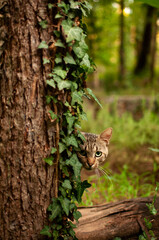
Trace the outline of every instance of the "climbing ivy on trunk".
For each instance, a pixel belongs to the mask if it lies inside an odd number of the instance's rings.
[[[54,40],[52,43],[43,41],[39,44],[39,49],[44,49],[51,48],[54,53],[56,51],[55,58],[43,58],[43,64],[52,64],[52,71],[50,73],[46,82],[48,87],[46,99],[48,106],[48,112],[51,122],[56,123],[56,131],[55,148],[51,148],[51,155],[44,159],[44,161],[51,166],[55,164],[56,178],[55,195],[48,209],[50,225],[45,227],[40,233],[54,239],[77,239],[73,228],[77,226],[71,222],[75,220],[77,221],[81,217],[81,213],[77,209],[76,203],[80,203],[84,190],[91,185],[86,181],[81,181],[80,173],[82,165],[79,161],[77,156],[77,152],[80,151],[79,145],[84,139],[84,138],[80,131],[80,121],[86,119],[86,114],[83,110],[83,98],[85,97],[89,98],[92,97],[100,104],[91,90],[86,85],[86,76],[94,70],[94,65],[88,54],[88,47],[85,40],[87,35],[85,24],[82,23],[82,16],[87,16],[91,9],[91,5],[86,1],[80,1],[69,0],[65,1],[58,1],[57,4],[48,3],[48,8],[55,12],[56,23],[53,23],[56,28],[53,33]],[[40,25],[43,29],[47,28],[47,20],[41,20]]]

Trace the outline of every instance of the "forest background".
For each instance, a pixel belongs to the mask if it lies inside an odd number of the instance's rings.
[[[137,1],[129,0],[114,1],[96,0],[92,0],[91,3],[93,7],[89,16],[86,20],[88,31],[88,43],[91,56],[96,66],[96,71],[88,78],[88,84],[92,88],[104,107],[100,108],[96,105],[89,102],[85,102],[85,106],[87,114],[88,120],[83,122],[82,130],[89,132],[99,133],[107,127],[113,127],[113,135],[109,149],[109,156],[105,165],[98,173],[89,173],[92,186],[84,195],[82,204],[87,206],[100,203],[125,199],[150,196],[154,194],[156,181],[158,181],[159,164],[159,157],[158,152],[154,151],[158,148],[159,138],[158,139],[159,125],[159,101],[158,97],[159,81],[159,13],[157,8]],[[82,172],[83,178],[87,178],[88,172]]]

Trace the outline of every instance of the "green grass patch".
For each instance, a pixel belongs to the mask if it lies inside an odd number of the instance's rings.
[[[146,172],[140,175],[134,172],[130,172],[128,166],[124,165],[123,169],[120,170],[120,173],[114,173],[112,176],[109,172],[108,174],[107,172],[108,176],[101,176],[99,179],[99,176],[92,176],[88,178],[88,180],[92,185],[92,187],[88,190],[85,193],[83,197],[83,201],[80,206],[91,206],[97,204],[101,204],[107,202],[113,202],[126,199],[130,199],[140,197],[144,197],[153,196],[155,193],[155,185],[156,171],[151,172]],[[109,167],[103,169],[108,172],[107,168]]]
[[[113,143],[116,147],[134,149],[138,148],[143,145],[147,145],[151,147],[158,147],[159,141],[159,119],[158,115],[149,110],[145,110],[141,119],[137,121],[134,120],[131,113],[124,113],[120,118],[115,109],[115,105],[110,114],[107,107],[104,107],[98,111],[96,118],[94,119],[93,109],[88,110],[89,108],[87,105],[87,115],[88,121],[82,121],[82,130],[88,132],[96,133],[98,134],[108,127],[113,127],[113,133],[111,143]]]

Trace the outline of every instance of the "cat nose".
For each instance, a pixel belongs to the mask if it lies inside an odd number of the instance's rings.
[[[88,158],[87,164],[88,162],[89,167],[93,166],[94,162],[95,164],[95,159],[93,158]]]

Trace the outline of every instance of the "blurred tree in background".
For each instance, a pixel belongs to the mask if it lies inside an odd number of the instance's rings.
[[[132,91],[136,88],[142,90],[147,83],[149,88],[158,85],[159,72],[158,63],[158,52],[159,34],[158,30],[159,22],[159,16],[158,9],[148,5],[131,0],[91,0],[91,4],[93,5],[93,9],[87,21],[90,53],[97,67],[96,71],[90,78],[90,84],[97,89],[101,84],[107,91],[114,91],[117,87],[119,90],[124,86],[127,90],[128,86]]]

